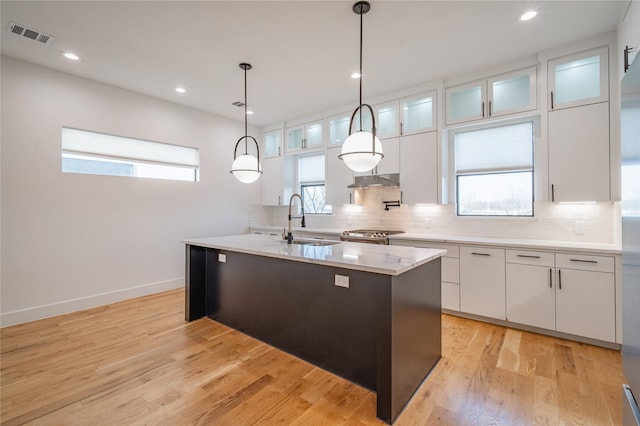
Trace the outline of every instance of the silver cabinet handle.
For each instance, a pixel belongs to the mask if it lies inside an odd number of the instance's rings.
[[[492,102],[490,99],[488,102],[488,116],[491,117],[492,113]]]
[[[551,187],[551,192],[552,202],[555,202],[555,191],[554,184],[552,184]]]
[[[481,104],[482,116],[484,119],[485,115],[485,104],[484,100]]]
[[[552,288],[552,268],[549,268],[549,287]]]
[[[404,123],[400,122],[400,135],[403,135],[403,124]]]
[[[594,260],[590,260],[574,259],[570,259],[571,262],[579,262],[586,263],[597,264],[598,262]]]
[[[482,253],[473,252],[470,254],[474,255],[481,256],[492,256],[488,253]]]
[[[550,93],[551,104],[551,108],[553,111],[554,107],[554,94],[552,90]]]
[[[529,258],[540,259],[541,257],[542,256],[532,255],[524,255],[518,254],[517,257],[525,258]]]
[[[562,288],[561,279],[561,270],[558,270],[558,287],[561,291]]]

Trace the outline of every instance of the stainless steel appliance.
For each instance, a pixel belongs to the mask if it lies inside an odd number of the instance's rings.
[[[636,58],[622,81],[621,138],[622,215],[622,298],[623,302],[622,313],[623,318],[622,333],[623,368],[628,384],[623,386],[625,400],[623,404],[623,425],[640,425],[640,411],[637,406],[640,401],[640,182],[640,59]]]
[[[376,244],[389,244],[388,236],[391,235],[403,233],[405,231],[399,231],[363,229],[354,230],[344,231],[340,237],[341,241],[358,242]]]

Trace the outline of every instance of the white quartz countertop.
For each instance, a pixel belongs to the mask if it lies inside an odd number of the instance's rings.
[[[349,269],[395,276],[438,258],[446,254],[446,250],[346,242],[341,242],[331,245],[313,245],[289,244],[277,237],[261,234],[237,235],[185,240],[185,244],[275,258],[326,265]]]
[[[621,246],[617,244],[565,241],[530,239],[516,239],[481,237],[473,237],[449,235],[437,235],[407,232],[407,233],[389,235],[390,242],[402,242],[404,245],[413,241],[424,243],[439,243],[496,246],[525,249],[554,250],[554,251],[563,250],[578,252],[615,255],[622,253]],[[305,228],[295,227],[293,230],[294,234],[304,236],[305,233],[322,234],[336,237],[340,235],[343,230],[328,228]],[[254,226],[250,229],[271,232],[282,232],[282,227],[272,226]]]

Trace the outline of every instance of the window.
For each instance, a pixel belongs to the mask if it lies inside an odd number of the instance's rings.
[[[331,207],[326,205],[325,178],[325,154],[320,155],[304,156],[298,157],[298,178],[300,189],[300,193],[305,214],[331,214]]]
[[[468,131],[461,131],[454,133],[455,149],[455,161],[457,196],[457,214],[461,216],[533,216],[533,151],[534,141],[532,121],[518,123]]]
[[[199,150],[194,148],[123,137],[62,127],[62,172],[73,173],[137,177],[189,181],[199,181]]]

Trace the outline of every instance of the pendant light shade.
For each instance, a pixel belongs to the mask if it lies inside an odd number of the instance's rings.
[[[382,145],[379,139],[376,135],[376,130],[375,115],[370,105],[362,103],[362,81],[363,77],[362,68],[363,14],[367,13],[370,9],[370,4],[366,1],[358,1],[353,6],[353,11],[360,16],[360,60],[359,105],[354,111],[351,117],[349,128],[349,135],[343,144],[341,153],[339,156],[352,171],[359,172],[364,172],[374,169],[384,156],[382,152]],[[369,110],[372,120],[372,127],[371,132],[362,130],[362,119],[364,107]],[[353,122],[359,111],[360,130],[356,132],[352,132],[353,126]]]
[[[244,123],[245,135],[238,140],[235,146],[234,153],[234,159],[230,173],[234,175],[239,182],[246,183],[251,183],[255,181],[259,178],[262,171],[259,159],[259,146],[255,138],[247,135],[247,83],[246,72],[253,67],[247,63],[242,63],[238,66],[244,70],[244,87],[245,91],[244,104]],[[248,143],[251,138],[256,147],[257,157],[248,153]],[[238,146],[244,139],[244,154],[238,155]]]

